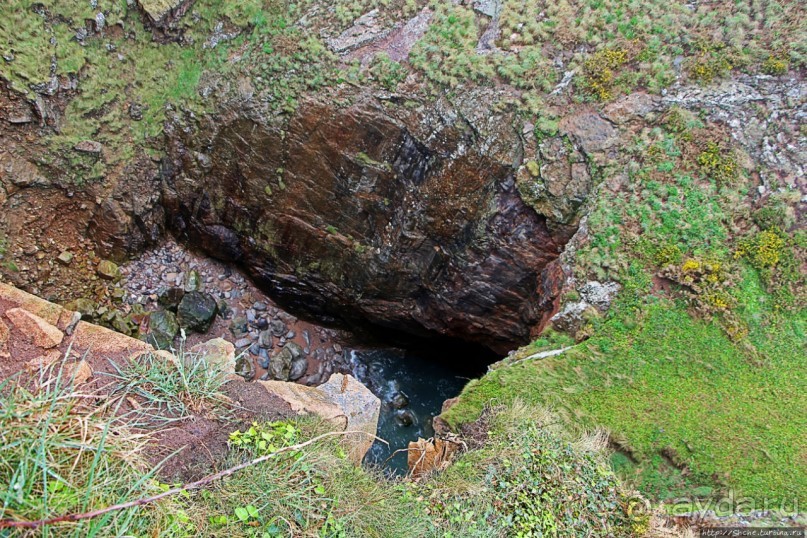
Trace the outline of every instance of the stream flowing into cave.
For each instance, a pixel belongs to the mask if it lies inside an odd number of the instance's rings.
[[[377,348],[362,350],[351,350],[350,355],[350,364],[354,376],[374,393],[382,401],[377,435],[387,441],[389,445],[376,441],[365,457],[365,463],[380,466],[386,474],[401,475],[407,472],[407,454],[405,450],[410,442],[420,438],[428,439],[434,435],[432,420],[441,410],[444,401],[458,395],[470,378],[463,370],[425,357],[416,351],[406,351],[395,348]]]

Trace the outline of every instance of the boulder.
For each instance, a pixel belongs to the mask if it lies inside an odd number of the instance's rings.
[[[202,287],[202,282],[201,277],[198,271],[193,270],[188,273],[184,288],[185,293],[186,292],[201,291]]]
[[[117,264],[111,261],[107,260],[103,260],[98,264],[96,272],[102,278],[106,280],[112,281],[116,281],[121,278],[121,274],[120,269]]]
[[[58,255],[57,260],[61,265],[67,266],[71,264],[74,256],[71,252],[67,251],[63,251]]]
[[[158,299],[158,303],[165,308],[171,311],[176,312],[179,305],[185,294],[185,290],[179,287],[170,287],[163,290],[160,294]]]
[[[89,299],[84,298],[80,298],[71,302],[66,305],[69,309],[77,312],[84,318],[90,319],[94,317],[98,308],[98,304]]]
[[[193,3],[193,0],[136,0],[137,4],[141,10],[148,18],[151,24],[157,28],[163,28],[175,23],[180,19]]]
[[[216,315],[218,306],[214,298],[208,294],[194,291],[185,294],[178,306],[177,311],[177,317],[180,327],[190,330],[202,333],[206,332],[210,327]]]
[[[251,381],[255,376],[255,370],[253,362],[249,355],[243,355],[236,360],[235,367],[235,373],[243,378],[247,381]]]
[[[249,328],[247,319],[243,316],[239,316],[232,319],[229,326],[230,331],[233,336],[237,338],[242,336],[248,333]]]
[[[217,338],[195,345],[189,350],[194,360],[203,360],[211,367],[218,368],[222,375],[232,374],[236,374],[236,369],[235,348],[233,344],[221,338]]]
[[[270,357],[268,372],[270,377],[275,380],[286,381],[290,379],[291,367],[294,358],[292,351],[286,346]]]
[[[89,351],[102,356],[108,356],[122,354],[141,354],[154,349],[147,343],[106,328],[83,321],[79,321],[76,325],[74,333],[71,340],[73,348],[83,351]]]
[[[354,24],[337,37],[331,38],[326,40],[328,47],[335,53],[342,54],[360,48],[385,37],[390,33],[390,29],[386,27],[379,19],[379,12],[377,8],[366,13],[354,21]]]
[[[539,214],[559,224],[576,224],[579,215],[578,211],[587,198],[593,186],[592,180],[585,157],[578,146],[569,143],[561,137],[554,137],[541,142],[538,147],[538,154],[535,160],[529,160],[519,170],[516,177],[518,189],[523,200],[531,206]]]
[[[292,381],[296,381],[303,377],[307,370],[308,366],[308,362],[306,358],[302,357],[298,357],[293,360],[290,367],[288,379]]]
[[[343,410],[347,419],[347,430],[364,432],[370,435],[358,435],[353,438],[353,443],[357,446],[353,456],[360,454],[359,461],[373,443],[377,430],[380,411],[380,400],[367,388],[350,375],[340,374],[332,374],[326,383],[316,388],[325,394]]]
[[[100,155],[103,149],[103,145],[96,141],[89,140],[85,140],[75,144],[74,149],[79,152],[94,155]]]
[[[397,409],[394,415],[397,424],[403,427],[410,427],[416,424],[417,418],[413,412],[409,409]]]
[[[318,387],[308,387],[300,384],[276,381],[258,381],[265,389],[287,402],[295,412],[303,414],[315,414],[330,422],[340,430],[362,432],[347,437],[346,441],[350,444],[350,456],[358,465],[373,443],[377,429],[380,410],[380,400],[368,389],[351,376],[340,374],[333,374],[325,384]]]
[[[395,409],[403,409],[409,405],[409,400],[407,396],[402,392],[398,391],[390,398],[390,405]]]
[[[294,342],[289,342],[285,345],[285,349],[288,349],[291,354],[293,359],[297,359],[304,356],[304,352],[302,347],[298,344]]]
[[[581,147],[583,152],[590,157],[599,157],[607,150],[614,148],[619,143],[619,133],[613,124],[594,112],[586,111],[565,116],[559,124],[560,132],[574,139]]]
[[[72,318],[73,312],[67,310],[60,306],[23,291],[13,286],[0,282],[0,298],[41,318],[52,325],[61,326]]]
[[[553,329],[560,332],[564,332],[574,337],[584,326],[589,321],[599,316],[598,311],[586,301],[567,302],[563,307],[556,315],[551,318],[551,324]]]
[[[62,342],[64,335],[59,329],[38,316],[20,308],[15,308],[7,310],[5,315],[14,325],[16,330],[27,338],[36,346],[44,349],[48,349],[56,347]]]
[[[261,348],[270,349],[273,347],[273,336],[270,330],[264,330],[259,333],[259,338],[258,342]]]
[[[600,310],[604,311],[608,309],[614,297],[621,287],[617,282],[611,282],[601,283],[597,281],[589,281],[579,288],[579,292],[582,299]]]
[[[279,338],[285,335],[287,331],[287,327],[283,321],[279,319],[274,319],[270,324],[269,330],[271,333],[271,335]]]
[[[149,319],[149,333],[145,335],[146,341],[153,345],[159,349],[170,349],[179,330],[179,326],[175,314],[167,310],[158,310],[150,314]]]

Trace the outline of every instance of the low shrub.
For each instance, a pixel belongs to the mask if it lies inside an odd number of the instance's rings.
[[[709,141],[697,157],[697,162],[701,171],[704,175],[713,179],[719,184],[729,184],[738,179],[740,172],[739,166],[736,160],[729,150],[723,149],[717,142]]]

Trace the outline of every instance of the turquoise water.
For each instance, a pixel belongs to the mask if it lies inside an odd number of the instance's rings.
[[[444,401],[458,395],[469,379],[463,376],[455,369],[399,349],[351,350],[351,363],[353,375],[381,399],[382,404],[377,435],[389,442],[389,447],[377,441],[367,453],[364,463],[381,466],[387,473],[399,475],[407,472],[407,453],[395,451],[407,448],[409,442],[421,437],[427,439],[433,436],[432,418],[440,413]]]

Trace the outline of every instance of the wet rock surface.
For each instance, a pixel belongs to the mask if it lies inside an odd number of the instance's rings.
[[[432,105],[412,108],[384,105],[370,95],[353,96],[357,104],[343,109],[313,100],[302,104],[283,130],[254,108],[230,108],[206,121],[193,121],[177,116],[167,128],[170,143],[170,164],[165,164],[166,187],[163,200],[173,229],[180,237],[219,259],[239,264],[268,294],[290,310],[331,323],[370,323],[422,336],[445,336],[478,343],[501,353],[524,341],[550,317],[558,290],[553,264],[573,229],[549,229],[546,219],[522,200],[514,181],[522,145],[512,116],[475,110],[486,95],[473,93],[453,103],[441,100]],[[591,147],[608,145],[592,134]],[[207,155],[209,166],[200,165],[199,154]]]

